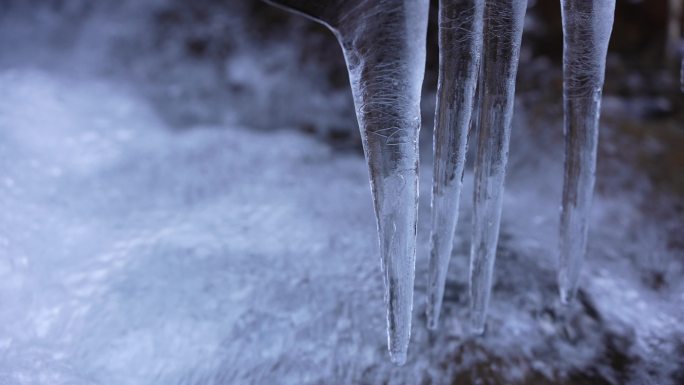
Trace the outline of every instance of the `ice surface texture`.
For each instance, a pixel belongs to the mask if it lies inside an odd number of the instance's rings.
[[[486,2],[482,66],[479,114],[477,130],[479,134],[475,167],[475,178],[470,270],[470,298],[471,326],[476,333],[483,332],[491,289],[494,264],[496,255],[503,198],[504,184],[514,103],[515,83],[527,0],[498,0]]]
[[[386,293],[389,350],[392,361],[398,364],[405,363],[410,335],[415,267],[416,230],[418,189],[418,137],[420,126],[420,101],[425,59],[428,0],[327,1],[279,0],[270,2],[306,15],[326,25],[333,31],[342,47],[347,65],[365,154],[367,160],[380,243],[381,260]]]
[[[427,306],[426,312],[428,328],[436,329],[441,309],[448,266],[453,247],[454,233],[458,218],[459,205],[465,162],[468,134],[478,74],[482,43],[484,0],[441,0],[439,6],[439,73],[433,146],[435,155],[432,197],[432,228],[428,275]]]
[[[432,198],[432,227],[426,310],[428,327],[437,328],[457,219],[469,128],[471,123],[477,133],[472,236],[470,256],[470,324],[475,334],[483,333],[490,295],[499,233],[515,93],[515,85],[527,0],[441,0],[439,15],[440,66],[434,136],[435,159]],[[405,362],[410,330],[414,278],[417,200],[418,136],[420,125],[420,94],[425,58],[425,36],[427,21],[427,1],[333,1],[279,0],[269,2],[303,14],[328,26],[339,40],[346,59],[369,171],[378,229],[388,311],[388,334],[390,355],[395,363]],[[593,190],[599,113],[607,47],[612,25],[615,1],[562,0],[564,36],[564,94],[566,149],[565,178],[561,219],[559,283],[562,302],[568,302],[575,294],[582,260],[586,251],[588,220]]]
[[[562,0],[562,14],[564,37],[563,70],[564,74],[564,129],[566,141],[565,148],[565,163],[560,232],[560,247],[558,280],[561,301],[567,303],[574,297],[577,289],[581,268],[587,247],[588,225],[594,187],[600,108],[607,50],[612,28],[615,0]]]

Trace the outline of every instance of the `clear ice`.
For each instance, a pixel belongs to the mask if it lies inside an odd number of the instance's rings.
[[[459,205],[465,162],[469,129],[476,88],[482,44],[484,1],[478,0],[439,0],[439,74],[433,145],[435,157],[432,196],[432,229],[429,261],[426,316],[428,328],[433,329],[437,327],[442,303],[447,272],[453,246],[454,233],[458,220]]]
[[[470,325],[475,334],[484,332],[498,240],[515,92],[515,85],[527,0],[440,0],[439,20],[440,67],[434,137],[435,164],[432,197],[432,228],[429,264],[427,312],[428,327],[434,329],[438,322],[457,220],[465,158],[470,126],[477,137],[472,236],[470,256]],[[323,2],[311,0],[266,0],[273,4],[307,16],[329,27],[342,47],[347,65],[369,173],[380,244],[381,260],[386,294],[389,351],[392,361],[399,364],[405,363],[410,336],[415,262],[418,185],[418,137],[420,126],[420,99],[424,67],[428,0],[340,0]],[[564,97],[566,153],[560,233],[559,284],[562,302],[568,302],[574,296],[587,243],[588,221],[593,191],[599,116],[607,48],[612,28],[615,0],[561,0],[564,37]]]
[[[380,244],[381,262],[386,291],[388,344],[391,360],[400,365],[405,362],[410,338],[415,268],[416,228],[418,196],[418,138],[420,127],[420,101],[425,62],[427,20],[429,2],[425,0],[339,0],[335,1],[299,0],[271,0],[270,3],[289,9],[321,22],[332,30],[342,47],[347,65],[369,173]]]
[[[527,0],[494,0],[486,2],[484,18],[485,22],[484,29],[483,51],[479,97],[479,116],[477,120],[478,141],[475,165],[475,175],[473,217],[473,227],[470,262],[470,320],[472,331],[478,334],[484,332],[487,309],[491,290],[493,270],[495,261],[503,199],[504,186],[514,102],[515,85]]]
[[[563,67],[564,84],[563,88],[564,108],[565,159],[560,232],[560,246],[558,279],[561,301],[568,304],[576,294],[582,264],[587,248],[588,225],[594,187],[600,108],[607,50],[613,23],[615,0],[561,0],[564,38]]]

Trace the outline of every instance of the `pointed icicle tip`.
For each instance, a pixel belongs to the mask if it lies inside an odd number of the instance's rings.
[[[486,325],[486,313],[482,312],[475,312],[471,314],[470,321],[470,331],[472,335],[480,336],[485,333]]]
[[[427,324],[427,328],[430,330],[437,330],[438,326],[439,323],[437,318],[435,317],[433,318],[429,317],[429,313],[428,315]]]
[[[407,353],[406,349],[401,351],[395,352],[390,352],[390,359],[392,363],[396,366],[404,366],[407,360]]]
[[[561,286],[559,289],[560,299],[561,304],[564,306],[568,306],[573,303],[575,296],[576,298],[576,289]]]

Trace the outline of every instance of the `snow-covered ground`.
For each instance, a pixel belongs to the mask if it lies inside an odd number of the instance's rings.
[[[533,121],[522,109],[517,110],[501,239],[488,328],[484,338],[470,338],[460,325],[465,318],[472,177],[467,173],[463,207],[439,332],[427,332],[424,319],[429,205],[430,155],[424,155],[413,333],[406,367],[393,367],[387,358],[382,282],[373,214],[365,164],[358,152],[338,151],[310,136],[287,127],[265,132],[231,119],[231,108],[245,103],[225,99],[224,119],[213,125],[172,125],[138,82],[102,71],[84,71],[73,66],[102,54],[84,55],[85,49],[64,61],[58,49],[39,46],[0,59],[0,362],[0,384],[390,384],[499,384],[503,383],[568,384],[681,384],[684,379],[684,288],[682,256],[663,247],[658,224],[644,223],[630,192],[604,191],[596,199],[589,253],[579,302],[568,311],[558,307],[555,280],[555,255],[563,146],[529,138]],[[643,268],[650,257],[665,271],[665,287],[644,281]],[[5,33],[2,39],[4,53],[14,38]],[[191,74],[193,61],[176,63]],[[612,178],[639,178],[637,170]],[[105,60],[82,66],[101,69]],[[97,36],[89,36],[84,47],[91,47]]]

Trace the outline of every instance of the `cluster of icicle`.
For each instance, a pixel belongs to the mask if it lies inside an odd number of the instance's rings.
[[[515,83],[527,0],[439,0],[439,77],[434,136],[435,163],[432,196],[432,227],[427,300],[428,328],[437,328],[458,214],[467,143],[470,129],[477,135],[477,152],[475,164],[474,213],[470,258],[470,326],[475,333],[483,333],[491,288],[498,239],[515,91]],[[410,336],[414,286],[418,189],[418,141],[420,124],[420,101],[425,61],[429,0],[266,0],[273,4],[304,15],[326,25],[338,38],[346,60],[368,167],[379,236],[382,267],[386,293],[389,350],[392,361],[397,364],[405,363]],[[560,233],[559,269],[558,276],[561,301],[568,303],[575,294],[587,243],[588,221],[593,192],[599,115],[607,49],[612,27],[615,0],[561,0],[564,38],[564,101],[566,150]]]

